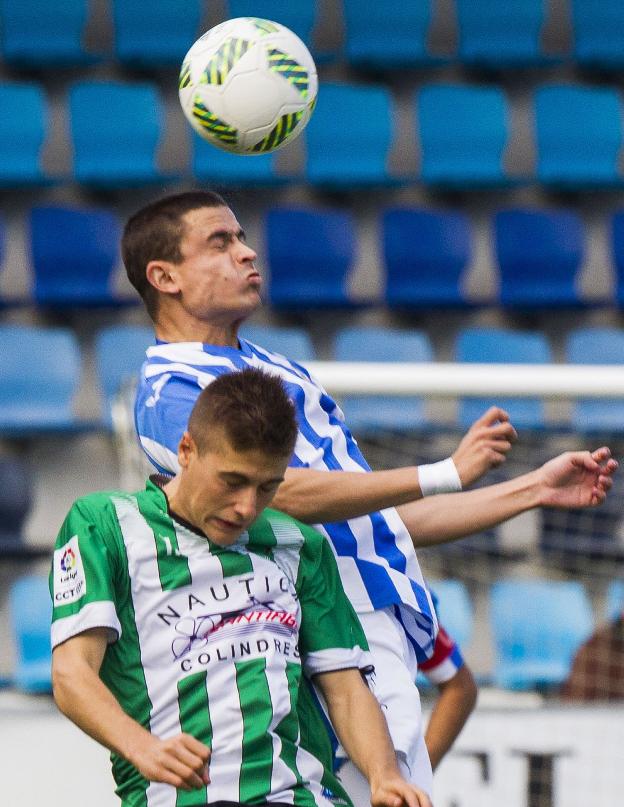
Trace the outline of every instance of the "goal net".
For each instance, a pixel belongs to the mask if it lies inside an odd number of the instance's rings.
[[[443,545],[417,550],[422,568],[439,599],[439,620],[456,639],[480,686],[479,704],[454,747],[435,773],[435,807],[554,807],[610,807],[620,803],[624,787],[624,629],[621,624],[624,607],[624,472],[619,473],[605,505],[587,510],[533,510],[485,532]],[[340,404],[364,454],[373,470],[437,461],[451,454],[465,431],[457,425],[463,400],[481,397],[484,410],[490,402],[513,401],[544,400],[544,420],[540,428],[519,429],[519,438],[504,464],[477,484],[492,484],[528,472],[560,452],[609,445],[616,459],[624,458],[624,378],[611,367],[584,368],[495,366],[484,368],[455,365],[342,365],[318,362],[309,368]],[[137,446],[131,410],[133,390],[127,387],[118,398],[114,416],[123,484],[134,489],[150,470]],[[587,424],[574,421],[574,406],[579,399],[622,405],[622,429],[590,432]],[[421,689],[425,712],[431,709],[438,691],[423,679]],[[422,410],[421,423],[415,427],[410,416],[414,406]]]

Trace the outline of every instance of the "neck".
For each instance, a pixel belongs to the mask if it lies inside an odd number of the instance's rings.
[[[188,315],[172,317],[165,312],[160,312],[155,328],[157,339],[167,342],[200,342],[206,344],[238,348],[238,330],[242,320],[221,323],[215,322],[207,322]]]
[[[190,524],[193,524],[192,516],[187,507],[184,500],[180,495],[179,490],[180,486],[179,481],[179,475],[177,475],[161,487],[166,496],[169,510],[179,516]]]

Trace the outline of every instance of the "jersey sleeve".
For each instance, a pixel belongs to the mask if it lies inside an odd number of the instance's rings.
[[[144,377],[139,388],[135,404],[135,424],[141,447],[150,461],[160,473],[175,474],[179,469],[177,454],[179,442],[187,426],[192,409],[202,389],[195,375],[179,373],[167,373],[156,377],[152,383]]]
[[[368,645],[359,620],[343,589],[334,555],[328,542],[324,537],[310,528],[301,526],[306,538],[302,548],[297,587],[301,608],[300,649],[305,673],[309,678],[320,673],[356,667],[363,668],[369,665]]]
[[[101,508],[95,508],[79,499],[72,507],[63,524],[56,540],[50,576],[50,588],[53,604],[51,635],[52,648],[72,637],[92,628],[104,627],[109,629],[111,642],[121,636],[121,627],[115,605],[115,579],[120,567],[120,560],[112,517],[103,504]]]
[[[420,664],[419,668],[429,679],[433,684],[441,684],[452,679],[464,664],[464,660],[458,647],[446,631],[440,626],[434,646],[433,654],[428,660]]]

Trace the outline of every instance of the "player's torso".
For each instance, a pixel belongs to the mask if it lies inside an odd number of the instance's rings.
[[[150,731],[163,738],[186,731],[212,747],[210,800],[241,801],[272,793],[272,800],[290,801],[288,792],[298,781],[292,767],[275,756],[275,749],[293,747],[298,737],[298,721],[295,711],[301,668],[297,643],[301,612],[294,583],[287,567],[255,552],[211,549],[205,538],[174,522],[174,535],[169,520],[154,518],[147,523],[136,508],[132,497],[116,499],[115,506],[126,549],[131,599],[124,607],[121,639],[108,649],[103,670],[105,680],[122,682],[115,693],[126,708],[138,698],[148,698],[151,705]],[[143,677],[145,693],[137,683]]]

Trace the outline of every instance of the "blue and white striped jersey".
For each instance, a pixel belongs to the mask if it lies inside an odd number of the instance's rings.
[[[219,375],[252,366],[279,375],[296,407],[299,430],[291,466],[327,470],[366,472],[370,469],[345,423],[341,409],[303,367],[241,338],[240,349],[196,343],[159,343],[147,349],[147,359],[142,368],[135,409],[136,428],[141,444],[149,459],[160,472],[177,473],[177,447],[199,392]],[[393,507],[344,522],[315,526],[331,540],[345,590],[357,612],[367,612],[393,605],[399,606],[401,620],[420,660],[428,658],[432,654],[437,625],[434,608],[420,569],[409,533]]]

